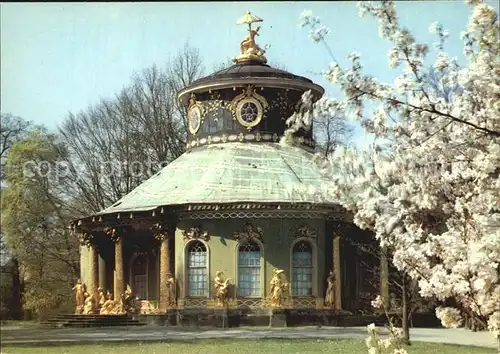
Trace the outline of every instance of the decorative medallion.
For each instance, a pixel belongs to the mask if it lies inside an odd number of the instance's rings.
[[[231,110],[235,113],[237,121],[243,126],[249,130],[259,124],[262,119],[264,112],[269,106],[265,98],[262,96],[256,93],[253,85],[249,85],[242,91],[244,92],[234,98],[231,103]]]
[[[252,239],[256,239],[262,241],[263,239],[263,233],[261,228],[259,227],[255,227],[249,222],[247,222],[241,231],[234,232],[233,236],[236,240],[240,241]]]
[[[202,119],[202,112],[203,112],[201,104],[197,102],[194,94],[192,94],[190,100],[190,102],[188,110],[188,125],[190,133],[194,135],[197,133],[200,128]]]
[[[184,240],[197,239],[202,239],[206,241],[208,241],[210,237],[207,231],[202,231],[202,230],[200,226],[195,226],[182,231],[183,236]]]
[[[296,238],[317,238],[317,235],[315,231],[310,229],[306,224],[302,224],[300,227],[295,230],[291,230],[293,233],[293,237]]]

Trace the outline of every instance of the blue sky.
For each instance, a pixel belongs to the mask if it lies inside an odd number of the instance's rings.
[[[356,2],[164,2],[124,3],[1,3],[1,110],[47,126],[53,130],[63,121],[68,112],[79,112],[103,98],[111,97],[129,83],[132,73],[156,64],[161,67],[183,46],[186,40],[194,47],[198,48],[205,62],[206,74],[210,74],[214,66],[238,54],[240,40],[246,35],[244,26],[236,26],[235,22],[248,9],[264,20],[258,42],[262,46],[269,44],[267,57],[270,62],[281,63],[291,72],[309,77],[326,89],[328,94],[336,96],[340,93],[318,75],[331,61],[324,47],[311,41],[306,30],[298,27],[299,14],[305,9],[311,9],[331,31],[327,39],[337,59],[346,63],[345,56],[354,51],[360,53],[367,73],[376,75],[383,81],[392,81],[397,73],[387,67],[387,52],[390,45],[378,37],[378,26],[371,17],[358,18]],[[462,42],[459,37],[472,10],[463,1],[405,2],[396,3],[401,22],[413,32],[419,42],[431,43],[436,39],[427,30],[433,21],[440,21],[451,34],[445,50],[453,56],[462,57]],[[487,2],[493,6],[498,7],[492,0]],[[359,134],[357,140],[364,138]]]

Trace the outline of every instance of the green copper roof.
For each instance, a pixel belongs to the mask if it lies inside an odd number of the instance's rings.
[[[325,181],[314,163],[312,154],[300,148],[276,143],[261,143],[257,144],[232,142],[223,144],[210,145],[185,153],[110,207],[103,210],[99,214],[155,209],[159,206],[203,203],[210,204],[243,202],[272,203],[315,202],[312,198],[300,196],[290,192],[290,186],[295,184],[319,188]],[[334,204],[334,201],[322,201],[323,203]]]

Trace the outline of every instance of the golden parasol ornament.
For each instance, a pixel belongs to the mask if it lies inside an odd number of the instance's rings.
[[[257,22],[262,22],[264,21],[260,18],[254,15],[249,11],[247,10],[245,15],[238,19],[236,23],[238,25],[244,24],[248,24],[249,26],[249,30],[251,30],[251,24]]]
[[[240,55],[232,59],[234,62],[255,61],[264,63],[268,60],[264,57],[265,50],[260,47],[255,41],[255,37],[259,36],[260,26],[254,30],[251,28],[251,24],[257,22],[263,22],[262,19],[254,15],[249,11],[247,10],[245,14],[235,22],[237,25],[248,24],[248,29],[249,35],[242,40],[240,44]]]

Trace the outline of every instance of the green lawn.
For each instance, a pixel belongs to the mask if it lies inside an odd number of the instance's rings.
[[[274,354],[303,354],[307,353],[352,354],[363,354],[368,353],[363,340],[323,340],[319,339],[303,340],[265,339],[260,340],[234,339],[222,339],[220,340],[202,340],[181,342],[157,343],[146,343],[142,342],[77,345],[20,347],[2,346],[1,354],[21,353],[32,354],[43,353],[78,354],[82,353],[101,354],[137,354],[141,353],[176,354],[247,354],[265,353]],[[407,348],[409,354],[496,354],[496,349],[490,349],[449,345],[428,343],[420,343],[416,342]]]

